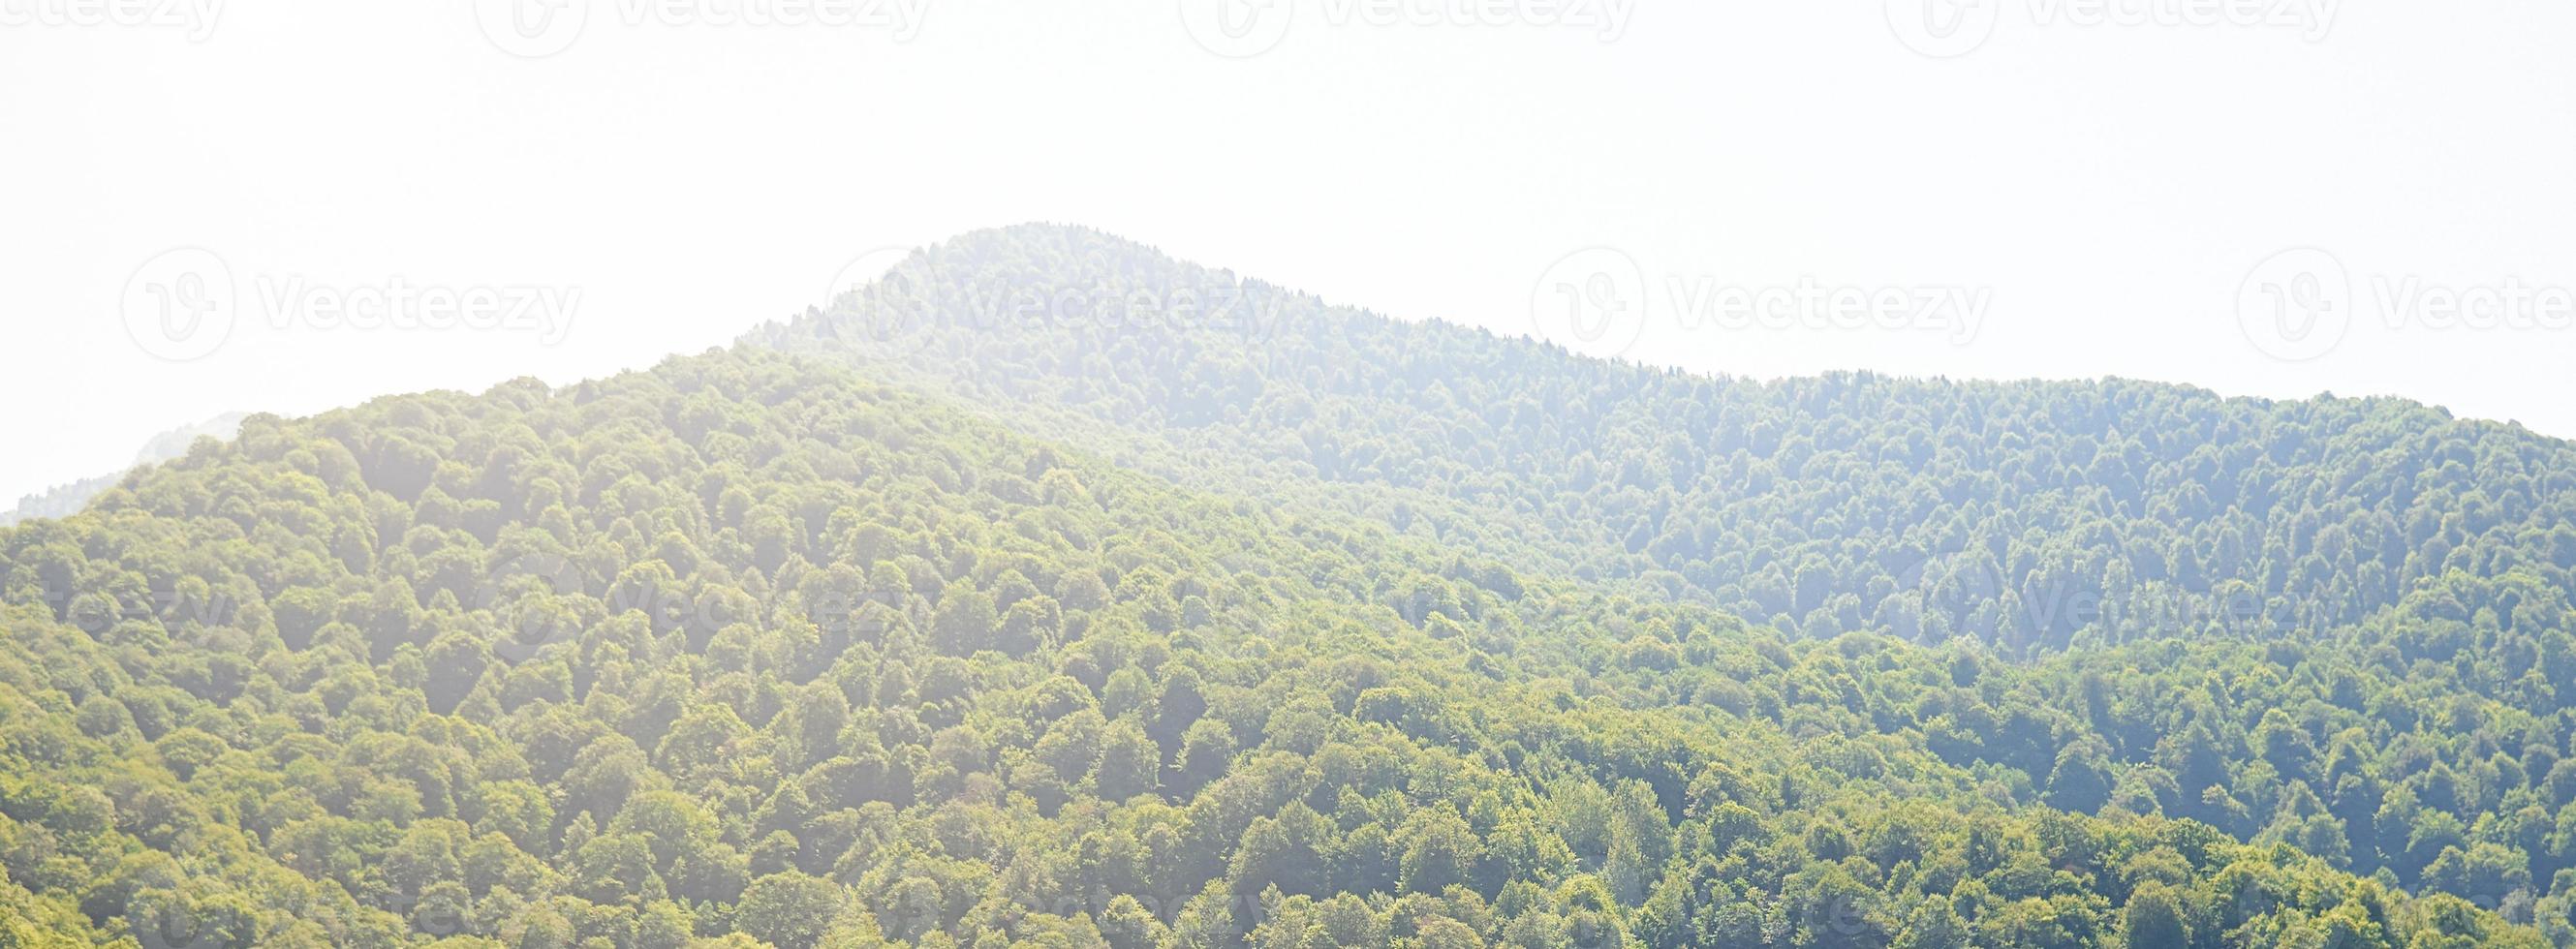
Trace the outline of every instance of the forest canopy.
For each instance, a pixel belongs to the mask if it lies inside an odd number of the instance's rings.
[[[972,235],[924,253],[914,271],[724,349],[589,383],[396,396],[301,420],[266,415],[107,489],[79,513],[0,531],[0,944],[187,946],[1908,946],[2576,946],[2576,680],[2567,445],[2393,401],[2246,402],[2135,382],[1997,385],[1852,377],[1762,385],[1581,360],[1537,344],[1340,310],[1079,229],[1036,227]],[[1257,344],[1222,326],[941,320],[1053,281],[1133,302],[1183,289],[1263,308]],[[2146,613],[2154,602],[2251,606]]]

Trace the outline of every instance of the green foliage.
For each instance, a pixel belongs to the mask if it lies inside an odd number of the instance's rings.
[[[1183,483],[1346,514],[1465,554],[1452,578],[1500,594],[1529,576],[1569,577],[1646,601],[1713,603],[1794,637],[1870,633],[1947,649],[1951,668],[1894,675],[1862,665],[1762,693],[1743,675],[1691,676],[1713,650],[1671,633],[1632,636],[1612,659],[1620,671],[1693,682],[1670,698],[1791,721],[1820,700],[1863,704],[1878,734],[1916,733],[1937,756],[2062,810],[2185,816],[2250,842],[2289,844],[2341,868],[2455,894],[2520,918],[2576,858],[2576,521],[2576,445],[2394,399],[2267,402],[2135,381],[1985,384],[1845,374],[1775,382],[1714,378],[1577,358],[1541,345],[1435,323],[1400,323],[1164,256],[1079,227],[1029,226],[970,234],[915,255],[890,283],[924,293],[862,291],[748,340],[857,365],[980,405],[1019,430],[1114,447],[1125,463]],[[1434,635],[1455,639],[1445,588],[1402,584],[1390,606]],[[1430,738],[1438,731],[1392,682],[1364,698],[1362,717]],[[1869,665],[1915,654],[1865,645]]]
[[[821,362],[748,347],[555,390],[534,382],[394,398],[305,420],[252,416],[236,439],[132,476],[81,513],[0,533],[0,939],[33,945],[856,946],[1905,946],[2534,944],[2572,931],[2566,733],[2551,677],[2568,606],[2555,567],[2490,550],[2424,573],[2371,617],[2294,641],[2153,635],[2054,652],[1890,635],[1844,597],[1845,564],[1894,556],[1836,506],[1797,520],[1852,546],[1709,532],[1742,575],[1651,565],[1667,528],[1623,548],[1652,503],[1628,491],[1691,452],[1599,443],[1579,489],[1476,440],[1369,447],[1330,432],[1379,432],[1249,391],[1220,353],[1152,417],[1174,428],[1222,425],[1242,398],[1303,423],[1250,429],[1257,461],[1312,433],[1303,473],[1175,468],[1186,449],[1043,435]],[[1543,427],[1552,411],[1625,411],[1619,375],[1507,348],[1514,371],[1576,378],[1491,412]],[[1854,479],[1813,448],[1726,477]],[[1764,575],[1807,612],[1751,626],[1708,602],[1757,607]],[[1992,495],[1935,490],[1906,510],[2011,517]],[[1417,395],[1450,386],[1425,362],[1379,381]],[[1748,419],[1735,437],[1776,456],[1785,428]],[[1488,518],[1519,505],[1524,489],[1570,498]],[[1434,457],[1485,473],[1432,477]],[[1111,351],[1150,372],[1169,356]]]

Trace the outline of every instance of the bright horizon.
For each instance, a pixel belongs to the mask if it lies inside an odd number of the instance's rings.
[[[2554,51],[2576,11],[2533,1],[2444,10],[2262,2],[2241,22],[2182,22],[2198,3],[2122,3],[2177,22],[2127,24],[2052,0],[1935,8],[1964,32],[1907,27],[1907,5],[1723,11],[1673,3],[1401,4],[1392,19],[1340,0],[1226,8],[1140,0],[1079,9],[997,0],[567,6],[439,10],[254,0],[166,5],[170,22],[80,25],[89,0],[14,0],[0,33],[0,126],[11,129],[0,304],[21,315],[1,395],[24,407],[0,431],[29,450],[0,457],[0,507],[59,483],[118,470],[149,435],[233,409],[304,414],[402,391],[479,388],[519,375],[565,384],[697,351],[818,302],[852,261],[986,227],[1041,220],[1081,224],[1397,319],[1438,319],[1691,370],[1769,379],[1845,369],[1983,379],[2132,377],[2265,397],[2394,395],[2576,436],[2576,405],[2557,378],[2576,355],[2576,238],[2564,224],[2576,210],[2576,67]],[[135,339],[130,314],[202,292],[206,271],[232,278],[232,331],[206,352]],[[359,329],[312,315],[423,295],[449,314],[484,299],[525,309],[497,325]],[[795,26],[713,22],[740,10],[843,20]],[[487,32],[507,15],[535,33]]]

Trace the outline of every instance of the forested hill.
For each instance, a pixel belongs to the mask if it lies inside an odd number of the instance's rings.
[[[2426,580],[2455,570],[2489,578],[2520,569],[2563,592],[2576,576],[2576,445],[2394,399],[2247,400],[2139,381],[1986,383],[1842,375],[1765,384],[1579,358],[1553,346],[1439,323],[1399,322],[1170,258],[1139,244],[1076,227],[1026,226],[968,234],[918,253],[887,280],[843,296],[832,309],[753,333],[759,343],[900,370],[1031,431],[1106,431],[1144,466],[1221,486],[1317,490],[1349,510],[1534,568],[1576,576],[1637,579],[1678,599],[1703,599],[1797,633],[1871,630],[1928,642],[1970,634],[2022,651],[2207,630],[2241,636],[2316,630],[2370,619]]]
[[[2262,671],[2276,657],[2173,656],[2216,664],[2189,681],[2116,681],[2006,663],[1973,642],[1926,647],[1866,635],[1796,640],[1700,607],[1613,595],[1408,538],[1328,505],[1187,490],[826,365],[737,351],[593,382],[395,397],[309,419],[249,418],[237,439],[131,475],[81,513],[0,532],[0,944],[39,946],[1233,947],[2528,946],[2569,931],[2566,893],[2535,895],[2526,862],[2501,913],[2337,868],[2355,859],[2159,813],[2167,791],[2295,814],[2313,805],[2282,781],[2313,718],[2373,739],[2358,711],[2308,701],[2288,725],[2261,711],[2311,686]],[[2387,744],[2443,753],[2532,738],[2532,720],[2435,693],[2440,704]],[[2218,723],[2263,718],[2262,758],[2208,727],[2172,747],[2174,769],[2111,761],[2170,715]],[[2507,783],[2475,756],[2427,807],[2535,798],[2523,758]],[[2494,841],[2469,844],[2454,821],[2442,887],[2482,900]],[[2416,707],[2364,667],[2334,681],[2385,711]],[[2327,772],[2376,781],[2384,763],[2337,740]]]
[[[29,518],[66,516],[80,511],[91,498],[115,485],[124,476],[121,472],[92,477],[56,486],[46,491],[20,498],[14,510],[0,510],[0,528]],[[155,435],[136,454],[133,465],[146,465],[178,457],[186,452],[196,439],[203,437],[226,439],[232,436],[248,413],[232,412]]]

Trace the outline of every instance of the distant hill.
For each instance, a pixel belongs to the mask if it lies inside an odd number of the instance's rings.
[[[2038,683],[1973,648],[1921,649],[1879,638],[1791,641],[1702,607],[1642,602],[1508,569],[1305,502],[1189,491],[830,366],[746,349],[555,390],[526,379],[484,393],[404,395],[301,421],[254,415],[235,441],[139,472],[74,516],[0,531],[0,917],[21,944],[47,932],[166,945],[1072,946],[1991,946],[2142,945],[2154,933],[2240,947],[2314,943],[2540,945],[2539,932],[2449,894],[2417,898],[2302,851],[2124,807],[2074,815],[1962,743],[2030,754],[2054,713],[2021,695]],[[2110,786],[2078,755],[2064,793]]]
[[[838,360],[951,398],[1021,431],[1072,440],[1185,484],[1343,511],[1444,548],[1649,599],[1711,603],[1799,638],[1870,632],[1927,645],[1975,640],[2021,660],[2009,700],[1885,710],[1890,728],[1923,730],[1948,761],[2001,770],[2064,808],[2186,815],[2248,840],[2282,841],[2398,885],[2440,888],[2506,907],[2575,905],[2576,772],[2576,446],[2511,425],[2471,420],[2403,399],[2235,400],[2195,388],[2124,380],[1980,382],[1849,374],[1761,383],[1581,358],[1552,345],[1444,324],[1397,321],[1161,254],[1149,247],[1082,228],[1037,225],[978,232],[921,250],[885,280],[747,337],[749,343]]]
[[[1085,431],[1147,466],[1209,485],[1299,485],[1400,528],[1502,556],[1525,568],[1641,582],[1809,635],[1868,630],[1926,642],[1973,634],[2015,651],[2109,643],[2185,629],[2251,636],[2361,622],[2443,573],[2528,570],[2563,592],[2576,583],[2576,444],[2398,399],[2234,400],[2189,387],[2123,380],[1993,383],[1846,374],[1765,383],[1581,358],[1552,345],[1439,323],[1398,321],[1166,256],[1146,246],[1079,227],[1033,225],[973,233],[921,251],[884,280],[749,340],[902,374],[1032,432]]]
[[[1022,228],[961,237],[823,312],[720,349],[597,380],[390,396],[304,419],[265,415],[107,485],[75,512],[0,529],[0,944],[44,946],[1270,949],[1983,947],[2576,946],[2576,610],[2564,584],[2565,445],[2397,401],[2252,402],[2133,382],[1972,384],[1856,376],[1763,385],[1576,359],[1536,343],[1353,313],[1075,228]],[[1137,324],[1225,295],[1274,315],[1250,326]],[[2145,605],[2252,595],[2246,616]],[[1034,291],[1054,325],[994,321]]]
[[[92,498],[114,485],[126,472],[119,472],[85,479],[52,488],[42,493],[23,496],[13,511],[0,511],[0,527],[28,519],[67,516],[78,511]],[[149,439],[137,453],[134,467],[152,464],[182,456],[198,437],[208,437],[223,440],[232,438],[248,413],[233,412],[161,433]]]

